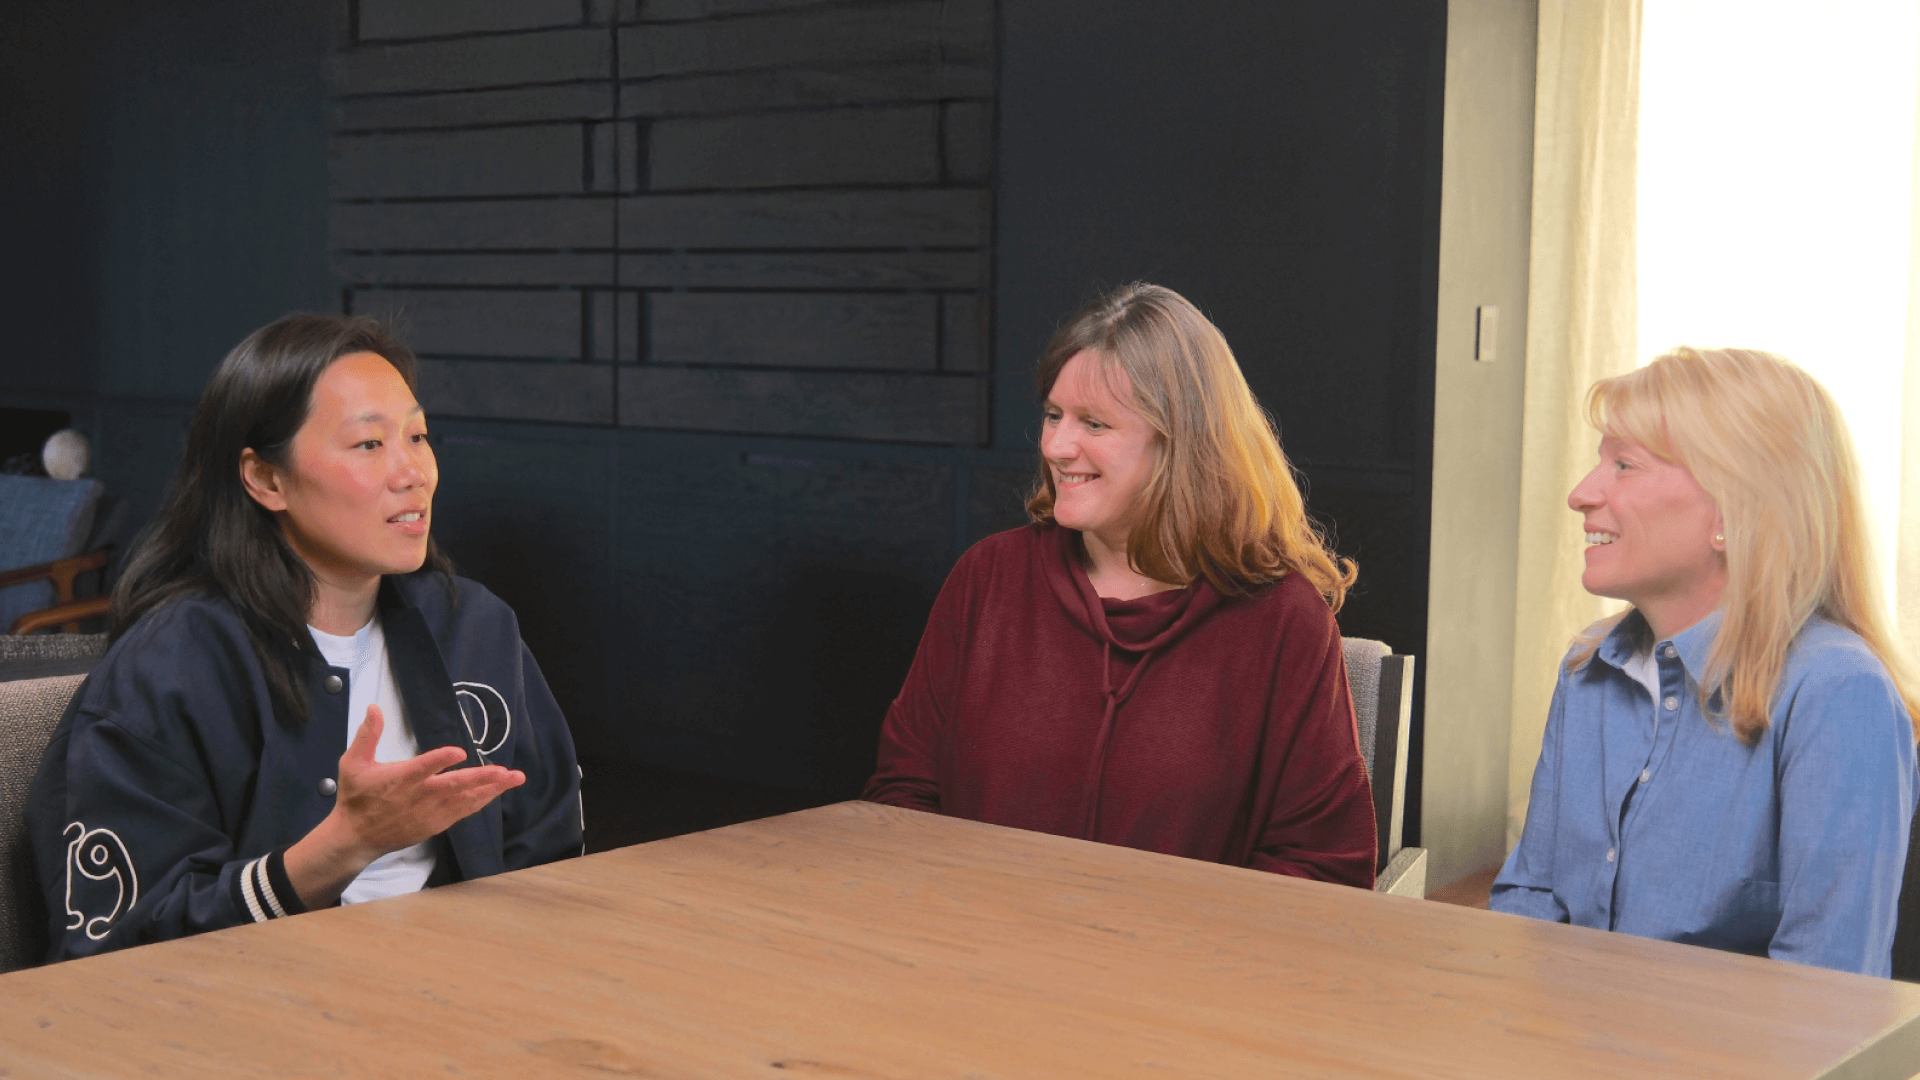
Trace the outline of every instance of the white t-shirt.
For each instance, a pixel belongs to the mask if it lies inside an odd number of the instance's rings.
[[[419,750],[392,677],[384,636],[377,615],[352,636],[334,636],[309,626],[310,633],[328,664],[348,670],[347,743],[351,743],[364,722],[369,704],[379,704],[385,724],[374,755],[378,762],[402,761],[417,755]],[[421,890],[434,869],[436,858],[431,840],[377,858],[351,882],[340,898],[343,905]]]
[[[1654,657],[1652,645],[1643,643],[1622,665],[1622,670],[1647,689],[1653,702],[1652,717],[1655,730],[1659,726],[1661,714],[1661,691],[1659,671]]]

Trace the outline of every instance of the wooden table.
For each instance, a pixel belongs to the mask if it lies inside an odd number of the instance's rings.
[[[1337,887],[851,802],[423,893],[0,976],[0,1076],[555,1076],[867,1078],[1138,1077],[1906,1077],[1920,1069],[1920,987]]]

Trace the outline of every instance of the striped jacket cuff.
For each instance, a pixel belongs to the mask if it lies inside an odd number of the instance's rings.
[[[244,908],[256,923],[306,912],[305,908],[291,884],[284,867],[284,849],[276,849],[267,855],[245,862],[238,876],[238,886]]]

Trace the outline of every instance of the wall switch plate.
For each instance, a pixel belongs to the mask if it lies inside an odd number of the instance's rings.
[[[1496,359],[1499,310],[1497,306],[1481,306],[1476,309],[1476,332],[1474,352],[1474,360],[1490,362]]]

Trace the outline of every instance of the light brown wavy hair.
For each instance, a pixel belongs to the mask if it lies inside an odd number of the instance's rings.
[[[1778,355],[1747,349],[1703,350],[1680,346],[1636,371],[1596,383],[1588,393],[1588,420],[1599,432],[1640,443],[1663,461],[1684,466],[1715,501],[1725,526],[1723,619],[1698,685],[1703,714],[1727,719],[1742,742],[1755,746],[1769,725],[1769,713],[1791,643],[1810,617],[1819,615],[1859,635],[1889,672],[1912,722],[1920,719],[1920,698],[1904,652],[1890,631],[1873,562],[1857,461],[1843,417],[1829,393],[1803,370]],[[1625,612],[1588,628],[1567,660],[1569,670],[1585,664]]]
[[[1271,418],[1258,404],[1221,332],[1186,299],[1163,287],[1136,282],[1113,291],[1075,314],[1053,335],[1038,364],[1038,397],[1044,402],[1067,361],[1084,351],[1096,354],[1110,389],[1119,387],[1124,373],[1133,407],[1155,432],[1153,469],[1140,496],[1144,512],[1127,539],[1132,569],[1156,580],[1184,586],[1203,576],[1224,595],[1242,594],[1295,572],[1303,574],[1336,613],[1358,574],[1354,561],[1334,555],[1322,530],[1309,517],[1293,469],[1282,450]],[[1056,493],[1052,473],[1043,457],[1027,509],[1034,522],[1052,523]]]

